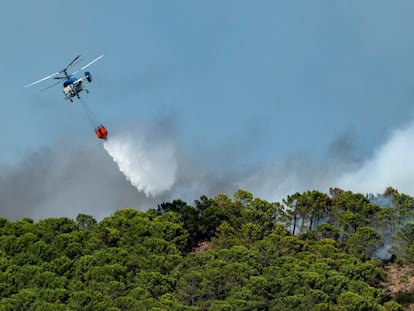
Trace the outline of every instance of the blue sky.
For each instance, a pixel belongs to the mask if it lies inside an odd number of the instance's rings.
[[[95,80],[83,98],[110,132],[118,132],[139,124],[147,124],[154,132],[166,127],[180,152],[209,171],[203,177],[217,174],[216,185],[221,185],[225,172],[235,178],[255,169],[263,170],[277,162],[285,174],[293,161],[295,170],[304,165],[316,168],[330,161],[332,153],[339,152],[361,161],[373,155],[396,130],[410,123],[413,118],[414,84],[413,1],[405,1],[127,1],[111,2],[74,0],[70,2],[46,1],[33,2],[17,0],[3,4],[0,14],[0,31],[2,42],[0,69],[1,108],[0,127],[2,134],[0,162],[9,167],[7,178],[24,175],[28,159],[35,154],[50,151],[57,158],[62,151],[81,150],[102,158],[104,152],[80,106],[64,101],[60,86],[41,92],[43,85],[25,89],[24,85],[61,69],[80,53],[85,63],[104,53],[103,59],[90,67]],[[134,205],[135,194],[123,195],[132,197],[129,201],[116,201],[120,205]],[[200,192],[212,192],[219,187],[201,188]],[[107,162],[105,170],[118,169]],[[319,186],[309,181],[304,187]],[[178,197],[180,193],[171,192],[169,197]]]

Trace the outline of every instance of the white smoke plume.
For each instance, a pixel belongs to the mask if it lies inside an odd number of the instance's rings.
[[[367,155],[363,156],[365,146],[354,135],[347,133],[332,143],[326,159],[322,161],[314,159],[305,151],[297,155],[291,155],[283,159],[277,159],[263,163],[239,173],[235,181],[240,188],[244,188],[265,199],[275,201],[280,201],[288,195],[309,190],[318,190],[327,193],[330,187],[336,187],[364,194],[381,194],[390,186],[397,189],[400,193],[404,193],[414,196],[414,122],[393,131],[376,150]]]
[[[371,158],[366,160],[359,168],[342,174],[335,184],[339,187],[363,193],[375,192],[380,193],[384,191],[387,186],[391,186],[399,190],[399,192],[414,195],[414,122],[407,126],[394,131],[391,136],[387,139],[385,143],[380,146]]]
[[[120,132],[115,134],[111,133],[104,145],[105,149],[117,164],[119,169],[137,190],[144,193],[148,196],[157,196],[169,190],[174,184],[176,176],[177,164],[175,153],[175,147],[171,141],[158,135],[154,136],[150,127],[141,126],[140,128],[133,131],[128,131]]]
[[[394,131],[377,150],[364,158],[360,152],[364,147],[355,135],[347,133],[337,139],[330,147],[327,158],[323,161],[315,160],[305,152],[297,155],[291,155],[283,159],[277,159],[248,167],[231,167],[231,163],[237,160],[237,154],[232,150],[225,150],[232,162],[220,161],[220,166],[213,161],[219,159],[213,155],[196,158],[188,158],[185,149],[177,152],[177,141],[168,136],[167,131],[157,131],[154,137],[152,127],[142,126],[134,132],[127,132],[114,135],[105,144],[105,148],[114,159],[125,176],[139,191],[143,191],[146,195],[157,196],[164,193],[171,198],[184,198],[190,201],[201,195],[215,195],[220,192],[231,194],[239,188],[243,188],[262,198],[273,201],[280,201],[288,195],[298,191],[317,190],[327,193],[330,187],[338,187],[360,193],[383,193],[387,186],[391,186],[403,193],[414,195],[414,161],[414,122],[407,126]]]

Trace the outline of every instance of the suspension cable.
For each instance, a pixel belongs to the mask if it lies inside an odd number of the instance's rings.
[[[94,130],[101,124],[98,120],[95,115],[89,107],[83,100],[82,98],[79,98],[79,100],[88,118],[92,125]]]

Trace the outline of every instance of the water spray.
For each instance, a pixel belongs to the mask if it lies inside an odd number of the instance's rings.
[[[170,189],[175,182],[177,163],[174,145],[169,142],[149,137],[149,132],[145,129],[141,129],[140,133],[136,135],[129,132],[114,134],[109,138],[104,141],[104,148],[118,165],[120,171],[124,174],[126,178],[138,191],[143,192],[148,196],[157,196]]]

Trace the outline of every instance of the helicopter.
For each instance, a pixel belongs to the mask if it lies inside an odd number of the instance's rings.
[[[64,68],[61,70],[48,76],[26,85],[25,88],[35,85],[43,81],[47,80],[51,78],[59,80],[63,80],[63,88],[64,98],[73,102],[73,98],[76,96],[80,100],[80,94],[83,90],[84,91],[89,94],[89,90],[85,89],[83,85],[83,81],[86,80],[89,82],[92,82],[92,74],[88,71],[84,71],[84,76],[79,78],[74,76],[85,69],[97,61],[101,59],[104,55],[99,56],[78,70],[72,73],[68,73],[68,69],[78,63],[81,55],[78,55]],[[44,90],[48,89],[62,82],[58,81],[45,89]]]
[[[103,57],[104,55],[99,56],[78,70],[72,73],[68,73],[68,69],[78,63],[81,55],[78,55],[64,68],[61,70],[48,76],[31,83],[25,86],[25,88],[35,85],[43,81],[53,78],[60,81],[57,82],[44,89],[45,90],[57,85],[63,80],[63,92],[66,99],[72,102],[74,97],[81,99],[79,95],[82,91],[89,93],[89,91],[83,87],[83,81],[86,80],[89,82],[92,82],[92,74],[88,71],[84,71],[84,76],[79,78],[75,76],[75,75],[84,70],[91,65]],[[97,121],[89,107],[81,100],[80,102],[91,122],[95,127],[95,133],[98,138],[103,140],[107,140],[108,133],[107,129],[101,124],[97,125]]]

